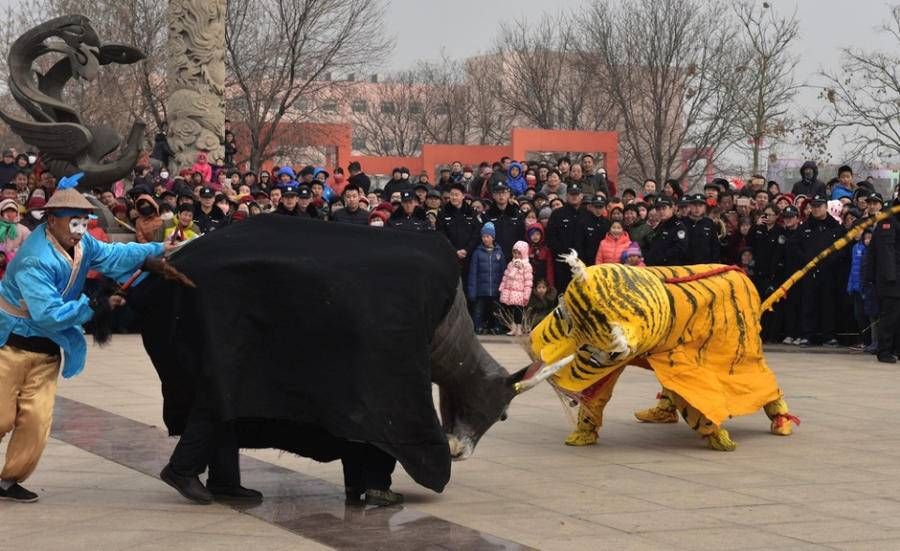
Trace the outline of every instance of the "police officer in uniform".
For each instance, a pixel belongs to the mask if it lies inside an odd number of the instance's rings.
[[[405,190],[401,192],[401,206],[395,210],[389,218],[388,225],[394,228],[406,231],[421,232],[431,231],[431,226],[426,217],[424,209],[418,205],[417,199],[415,193],[411,190]]]
[[[656,201],[654,208],[660,217],[660,221],[650,242],[649,248],[644,255],[645,263],[649,266],[675,266],[688,264],[689,252],[688,232],[683,222],[674,216],[674,202],[670,197],[660,196]]]
[[[596,260],[597,251],[601,242],[608,233],[611,223],[605,215],[604,209],[606,205],[606,201],[602,197],[598,196],[591,200],[587,207],[587,212],[585,216],[584,235],[584,243],[582,251],[579,252],[580,257],[586,265],[590,266],[594,264]]]
[[[835,335],[837,304],[846,284],[839,281],[840,262],[848,260],[846,256],[835,254],[828,258],[807,274],[801,286],[802,313],[801,318],[801,338],[798,344],[806,346],[821,342],[829,346],[838,346]],[[801,265],[804,265],[846,233],[841,224],[827,212],[827,196],[818,193],[809,200],[812,210],[811,215],[800,227]]]
[[[524,217],[520,212],[518,206],[510,202],[511,195],[509,186],[502,181],[495,184],[491,191],[494,202],[487,210],[484,219],[494,224],[496,234],[495,242],[501,249],[507,262],[512,259],[512,247],[517,241],[525,240],[525,226]]]
[[[748,243],[754,254],[755,267],[753,279],[761,299],[765,300],[776,288],[776,275],[779,269],[779,265],[784,261],[784,251],[786,240],[783,229],[778,223],[779,208],[772,203],[763,208],[759,223],[752,228],[748,237]],[[762,327],[762,338],[764,342],[777,342],[781,340],[781,316],[774,311],[763,313],[761,321]]]
[[[557,209],[552,213],[547,226],[546,237],[547,243],[554,256],[555,284],[559,293],[563,292],[571,280],[571,269],[568,264],[560,260],[560,255],[569,254],[571,250],[581,253],[584,249],[585,227],[588,223],[589,214],[583,206],[583,195],[580,187],[573,184],[568,187],[566,196],[567,204]]]
[[[466,186],[460,182],[449,183],[450,200],[440,211],[437,219],[436,230],[447,238],[456,253],[460,266],[462,281],[467,281],[469,260],[470,256],[480,241],[480,226],[474,212],[464,201]]]
[[[879,317],[876,325],[877,343],[877,358],[880,363],[897,363],[897,351],[900,347],[900,280],[900,225],[896,215],[875,225],[871,242],[865,257],[863,280],[874,285],[875,293],[878,300]]]
[[[717,263],[721,262],[720,253],[720,243],[718,235],[718,226],[706,215],[707,203],[703,194],[695,194],[688,197],[689,207],[688,217],[683,220],[688,230],[688,241],[690,245],[688,260],[688,264],[700,264]]]
[[[777,288],[799,269],[803,267],[799,223],[799,211],[796,206],[789,205],[782,211],[781,216],[783,225],[777,240],[778,248],[772,255],[771,263],[774,274],[773,287]],[[802,291],[795,287],[794,292],[789,292],[785,299],[776,304],[773,312],[779,319],[781,334],[785,336],[783,344],[801,344],[800,332],[801,302]]]

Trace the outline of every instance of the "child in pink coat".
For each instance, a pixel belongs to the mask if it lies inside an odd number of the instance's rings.
[[[529,245],[524,241],[517,241],[513,247],[513,257],[507,266],[500,284],[500,302],[512,311],[514,323],[507,335],[518,336],[523,334],[522,325],[523,312],[528,303],[531,296],[533,280],[532,267],[529,261]]]

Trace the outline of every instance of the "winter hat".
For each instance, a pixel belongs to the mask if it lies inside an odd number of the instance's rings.
[[[44,198],[34,194],[28,201],[26,206],[28,210],[41,210],[45,206],[46,202]]]
[[[486,235],[490,235],[492,238],[496,238],[496,233],[494,225],[491,221],[484,224],[481,230],[481,234],[482,236]]]
[[[527,229],[526,234],[528,239],[530,240],[532,236],[535,232],[539,232],[543,237],[544,231],[544,227],[539,224],[531,224]]]
[[[538,217],[539,220],[543,220],[551,218],[552,210],[550,207],[545,207],[540,210]]]
[[[642,257],[642,252],[637,242],[631,242],[628,247],[623,253],[620,261],[624,263],[628,257],[635,256]]]
[[[381,219],[383,223],[387,224],[391,214],[389,210],[380,209],[380,208],[371,212],[368,219],[370,223],[373,219],[377,218]]]
[[[12,209],[13,210],[19,211],[19,206],[17,202],[13,199],[6,199],[0,202],[0,213],[6,210]]]

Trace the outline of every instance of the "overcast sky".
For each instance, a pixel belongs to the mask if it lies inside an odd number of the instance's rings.
[[[440,57],[442,48],[452,57],[466,57],[490,48],[499,21],[516,19],[524,16],[535,19],[545,10],[569,10],[585,4],[583,0],[458,0],[450,2],[443,0],[389,0],[387,25],[396,32],[397,45],[386,70],[405,69],[420,58],[433,59]],[[886,20],[889,12],[889,3],[883,0],[768,0],[773,8],[787,15],[796,10],[800,23],[800,35],[796,51],[801,56],[797,76],[804,81],[812,81],[815,73],[822,69],[837,67],[840,61],[839,54],[842,47],[850,46],[890,48],[890,41],[876,36],[875,29]],[[808,103],[816,95],[808,93],[803,102]],[[727,0],[711,0],[723,3]]]

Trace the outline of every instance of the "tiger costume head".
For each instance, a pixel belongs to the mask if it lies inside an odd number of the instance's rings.
[[[582,390],[610,371],[653,348],[671,330],[673,306],[671,298],[659,277],[646,270],[618,264],[606,264],[588,267],[573,252],[561,258],[571,267],[573,277],[555,310],[535,327],[531,333],[531,352],[539,364],[547,365],[569,360],[558,367],[557,371],[570,362],[566,370],[555,377],[554,382],[571,391]]]

